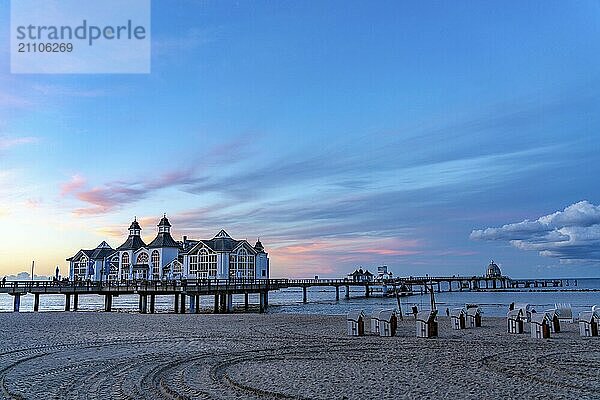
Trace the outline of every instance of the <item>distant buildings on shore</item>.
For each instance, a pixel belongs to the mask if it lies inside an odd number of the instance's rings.
[[[388,280],[393,278],[393,273],[388,271],[388,267],[386,265],[377,267],[377,276],[367,270],[360,268],[351,273],[347,275],[347,280],[354,282],[371,282]]]
[[[74,256],[67,259],[70,264],[70,279],[90,280],[95,281],[145,279],[151,280],[188,279],[224,279],[235,278],[252,280],[269,278],[269,257],[259,239],[253,246],[245,240],[234,240],[223,229],[210,240],[190,240],[184,235],[181,242],[174,240],[170,234],[171,225],[165,214],[158,224],[158,235],[147,245],[141,238],[141,227],[136,218],[130,225],[128,238],[118,247],[114,249],[104,241],[94,249],[81,249]]]

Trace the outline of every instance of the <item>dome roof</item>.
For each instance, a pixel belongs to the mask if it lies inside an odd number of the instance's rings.
[[[160,221],[158,225],[159,227],[162,226],[171,227],[171,225],[167,217],[166,218],[166,214],[164,214],[162,219]]]
[[[498,265],[494,263],[493,259],[488,266],[487,268],[486,275],[488,277],[501,277],[502,275],[501,271]]]
[[[258,239],[254,247],[256,251],[260,252],[264,252],[264,247],[261,242],[260,239]]]
[[[132,229],[141,230],[141,228],[138,222],[137,223],[137,218],[134,218],[134,220],[131,224],[129,228],[129,230],[134,230]]]

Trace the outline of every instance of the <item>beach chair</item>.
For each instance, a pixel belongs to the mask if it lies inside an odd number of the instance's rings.
[[[379,332],[380,336],[390,337],[391,336],[395,336],[398,324],[397,319],[396,311],[391,309],[389,310],[384,310],[380,312],[378,317],[379,323]]]
[[[365,314],[361,309],[357,311],[350,311],[347,316],[347,328],[349,336],[364,336],[364,324]]]
[[[585,337],[595,337],[599,335],[598,328],[599,318],[595,311],[585,311],[580,313],[579,317],[579,321],[580,336]]]
[[[370,332],[373,334],[379,335],[380,331],[379,330],[379,314],[383,311],[381,310],[374,310],[371,315],[370,322]]]
[[[466,313],[464,309],[465,308],[455,308],[450,311],[450,316],[452,328],[455,330],[465,329],[467,325],[466,324]]]
[[[532,338],[539,339],[546,339],[550,338],[551,326],[551,321],[547,313],[543,312],[541,313],[532,313],[531,316],[530,333]]]
[[[482,325],[481,310],[477,307],[470,307],[472,308],[468,308],[466,313],[467,315],[467,327],[472,328],[482,327],[480,326]]]
[[[561,322],[565,322],[572,323],[573,321],[573,314],[571,304],[565,303],[557,303],[559,304],[555,304],[555,308],[557,313],[558,313],[558,317]]]
[[[524,333],[524,326],[525,318],[522,309],[518,308],[520,309],[516,309],[510,310],[507,314],[507,332],[513,334],[520,334]]]
[[[556,309],[545,310],[545,312],[551,322],[551,329],[552,333],[559,333],[561,329],[560,324],[560,320],[558,312]]]
[[[416,336],[419,337],[429,338],[438,336],[438,325],[436,317],[437,315],[437,309],[432,311],[422,311],[417,314],[416,321]]]

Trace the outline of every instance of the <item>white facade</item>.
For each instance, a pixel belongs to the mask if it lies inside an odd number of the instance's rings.
[[[235,279],[252,280],[269,278],[269,257],[259,239],[253,247],[245,240],[233,240],[223,229],[211,240],[194,240],[188,241],[186,237],[180,242],[175,241],[170,234],[171,225],[165,215],[159,222],[157,237],[147,245],[141,238],[141,227],[135,219],[129,227],[129,235],[126,241],[115,250],[103,241],[96,249],[79,251],[72,257],[66,260],[70,262],[70,280],[112,281],[139,280],[204,279]]]

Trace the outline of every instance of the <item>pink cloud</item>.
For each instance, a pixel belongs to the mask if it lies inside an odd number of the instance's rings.
[[[70,181],[61,185],[61,196],[65,196],[78,191],[84,188],[86,181],[80,174],[76,174],[72,176]]]

